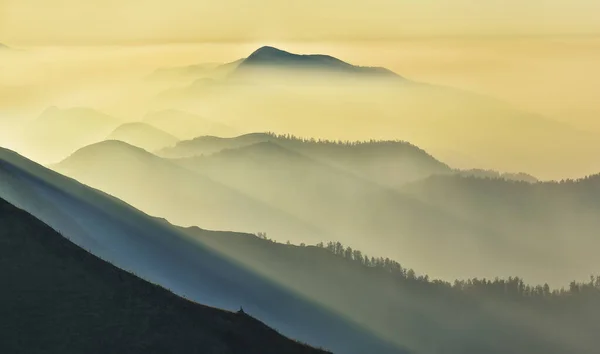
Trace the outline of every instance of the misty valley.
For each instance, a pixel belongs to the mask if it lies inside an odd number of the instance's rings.
[[[74,49],[20,49],[0,45],[0,62],[10,69],[0,77],[0,171],[0,353],[150,353],[531,354],[598,353],[597,335],[600,331],[600,134],[487,94],[435,83],[383,67],[352,63],[328,54],[298,54],[272,46],[261,46],[221,62],[204,62],[201,55],[188,62],[149,66],[135,74],[114,69],[120,61],[131,60],[125,67],[146,66],[144,57],[168,55],[169,48],[125,55],[125,48],[101,56],[62,57]]]

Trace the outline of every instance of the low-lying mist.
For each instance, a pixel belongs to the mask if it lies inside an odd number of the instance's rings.
[[[399,141],[341,142],[323,141],[268,134],[251,134],[233,138],[204,137],[182,142],[158,152],[161,157],[122,142],[109,141],[86,147],[52,168],[58,171],[116,196],[149,214],[164,217],[175,224],[188,226],[199,225],[208,229],[265,232],[274,240],[313,244],[328,240],[338,240],[372,254],[398,259],[435,277],[446,279],[469,277],[521,276],[531,281],[559,286],[594,272],[597,267],[593,254],[600,207],[594,200],[599,181],[597,176],[582,180],[559,183],[537,182],[526,176],[505,177],[479,171],[457,171],[440,162],[416,146]]]
[[[20,174],[9,160],[0,163],[7,187],[0,185],[1,194],[15,197],[48,219],[57,218],[71,235],[101,237],[100,219],[109,217],[116,241],[133,229],[167,243],[161,234],[181,233],[215,251],[222,263],[210,270],[188,269],[160,278],[163,286],[176,279],[180,290],[204,285],[194,274],[233,276],[232,289],[242,283],[262,292],[265,288],[239,274],[257,275],[312,303],[364,331],[413,353],[592,353],[598,327],[599,278],[588,278],[600,268],[598,231],[600,227],[600,139],[594,118],[600,107],[592,98],[600,78],[595,62],[599,53],[596,39],[512,39],[481,41],[431,39],[370,43],[286,43],[282,47],[334,55],[301,55],[255,44],[201,44],[153,46],[44,47],[0,50],[0,145],[132,205],[124,216],[104,209],[120,201],[105,196],[83,200],[78,193],[99,193],[17,157],[24,167]],[[190,263],[209,268],[209,261],[182,247]],[[37,172],[61,181],[48,190],[46,183],[27,188],[40,179]],[[103,239],[126,265],[133,259],[122,249]],[[305,325],[315,318],[297,309],[287,309]],[[194,288],[196,298],[226,304],[214,292],[211,298]],[[87,224],[72,215],[84,201]],[[284,319],[277,316],[277,325],[298,330]],[[152,262],[153,252],[145,260],[159,271],[165,270]],[[229,307],[246,293],[233,293]],[[55,207],[67,199],[68,211]],[[129,214],[142,225],[130,225]],[[173,224],[142,215],[135,209]],[[325,331],[314,338],[326,339]]]

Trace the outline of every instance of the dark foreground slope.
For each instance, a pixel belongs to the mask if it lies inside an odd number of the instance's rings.
[[[319,353],[324,352],[288,339],[246,314],[229,312],[197,304],[179,297],[160,287],[142,280],[99,259],[70,242],[49,227],[25,212],[0,199],[0,277],[3,289],[0,296],[0,353],[230,353]]]
[[[118,267],[180,295],[206,305],[234,311],[243,306],[244,310],[289,337],[342,354],[385,353],[407,353],[365,330],[359,323],[349,322],[346,318],[255,273],[237,262],[186,235],[169,223],[146,215],[119,200],[56,173],[32,162],[8,150],[0,149],[0,197],[32,214],[84,249]]]

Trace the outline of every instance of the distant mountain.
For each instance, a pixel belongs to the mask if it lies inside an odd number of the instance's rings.
[[[194,114],[179,110],[169,109],[153,112],[148,114],[143,118],[143,122],[153,126],[170,134],[180,139],[189,139],[203,135],[213,135],[230,136],[236,134],[236,130],[228,125],[213,121]]]
[[[83,242],[94,253],[101,253],[113,263],[121,266],[128,264],[132,272],[198,301],[202,298],[212,305],[217,302],[234,311],[241,305],[248,314],[255,315],[288,335],[292,332],[303,334],[292,336],[304,340],[312,335],[319,339],[311,341],[340,353],[382,353],[405,352],[388,348],[364,333],[372,333],[416,353],[428,353],[440,347],[447,354],[510,353],[547,354],[577,353],[592,354],[596,351],[595,336],[598,331],[598,280],[593,280],[595,285],[571,283],[567,291],[554,295],[543,287],[529,287],[516,277],[501,281],[480,280],[457,281],[454,286],[431,280],[388,260],[369,258],[368,264],[351,249],[334,246],[335,254],[327,249],[277,244],[245,234],[212,232],[195,227],[182,229],[144,215],[113,198],[44,169],[4,150],[0,150],[0,196],[24,204],[52,222],[76,243]],[[11,252],[0,260],[32,261],[26,268],[35,273],[50,253],[48,246],[40,257],[28,247],[19,247],[17,253],[5,245],[1,252]],[[67,266],[55,277],[48,276],[54,267],[46,267],[39,274],[2,281],[17,282],[35,290],[38,283],[23,282],[40,276],[40,284],[59,283],[72,272],[78,273],[82,268]],[[340,313],[349,321],[360,321],[360,328],[344,325],[330,313]],[[51,289],[72,290],[77,283],[94,281],[88,273],[77,282]],[[22,324],[30,318],[18,316],[5,333],[19,329],[14,323]],[[24,293],[45,299],[54,295],[53,291]],[[462,244],[464,253],[453,262],[463,262],[469,255],[469,244]],[[185,318],[177,321],[177,331],[184,337]],[[119,291],[128,291],[127,278],[120,278]],[[151,323],[128,336],[138,335],[154,328]],[[88,309],[90,300],[73,299],[72,307],[83,302]],[[98,292],[95,304],[111,299]],[[86,321],[100,321],[104,316],[85,316]],[[63,330],[65,320],[58,316],[62,325],[53,325],[54,330]],[[64,316],[71,307],[58,307],[59,315]],[[72,262],[64,253],[55,262]],[[25,230],[36,225],[33,219],[22,226]],[[0,221],[0,232],[13,229]],[[316,303],[332,312],[315,311]],[[109,336],[103,346],[118,340]],[[2,292],[0,298],[5,299],[14,293]],[[190,317],[195,313],[190,307],[185,309]],[[588,254],[576,254],[589,262]],[[13,338],[21,338],[24,332],[18,331]],[[408,252],[421,253],[407,245]],[[36,326],[45,324],[36,316]],[[176,315],[177,306],[167,308]],[[125,317],[130,324],[137,317]],[[77,233],[70,225],[76,225],[81,230]],[[555,263],[551,271],[561,271]],[[29,299],[21,291],[19,299]],[[124,303],[116,294],[117,305]],[[11,216],[10,223],[21,219]],[[449,249],[439,245],[436,251]],[[309,307],[303,299],[312,299]],[[160,328],[167,335],[171,329]],[[145,296],[154,295],[149,289]],[[11,341],[2,340],[0,346]]]
[[[166,160],[119,142],[103,142],[81,150],[53,168],[59,172],[116,196],[152,215],[159,215],[179,225],[202,225],[210,229],[265,232],[277,239],[295,242],[315,243],[325,239],[356,240],[356,245],[368,252],[385,254],[410,261],[428,271],[434,269],[452,275],[464,270],[462,266],[438,268],[430,262],[431,256],[428,251],[433,244],[445,243],[449,259],[459,250],[460,244],[451,242],[454,236],[475,241],[483,234],[494,233],[482,225],[469,223],[364,177],[272,142],[260,143],[207,156],[180,160]],[[407,254],[408,245],[425,253],[414,252]],[[392,242],[394,246],[386,245],[384,241]],[[400,170],[398,179],[403,178]]]
[[[318,347],[327,348],[337,353],[357,354],[370,352],[381,353],[405,353],[405,351],[369,333],[359,326],[322,307],[311,299],[304,298],[223,256],[199,240],[194,240],[177,228],[163,220],[150,217],[113,197],[79,183],[36,164],[8,150],[0,149],[0,197],[32,214],[82,248],[103,259],[150,282],[158,284],[181,296],[206,305],[235,311],[242,306],[245,311],[286,335]],[[149,173],[137,181],[151,180],[153,175]]]
[[[593,263],[572,261],[575,254],[589,254],[589,244],[597,244],[593,236],[599,225],[600,206],[584,195],[595,195],[596,185],[593,180],[562,184],[538,183],[531,177],[524,175],[509,175],[493,172],[443,170],[443,165],[430,164],[430,169],[420,170],[423,176],[427,170],[430,176],[411,182],[403,171],[411,171],[411,158],[421,157],[415,161],[431,161],[409,145],[394,143],[388,157],[385,148],[379,154],[365,154],[365,161],[360,160],[362,145],[308,142],[263,134],[251,134],[234,139],[200,138],[183,144],[182,154],[202,154],[195,157],[171,160],[176,163],[316,226],[331,238],[355,245],[365,252],[385,255],[403,260],[436,277],[453,278],[464,276],[490,277],[500,274],[518,274],[537,282],[564,283],[581,274],[593,272]],[[272,238],[281,240],[282,233],[270,233]],[[550,270],[552,264],[560,265],[560,271]],[[296,243],[309,241],[287,236]],[[511,254],[511,263],[504,260],[507,253]],[[345,150],[352,159],[344,160]],[[437,172],[431,166],[438,166],[442,172]],[[265,139],[269,141],[251,144]]]
[[[34,160],[44,163],[51,163],[59,161],[80,148],[102,140],[122,122],[110,116],[90,108],[81,107],[62,109],[55,107],[49,107],[36,119],[28,124],[23,130],[20,141],[22,146],[19,150]]]
[[[302,139],[287,135],[278,135],[267,133],[253,133],[231,138],[223,138],[204,136],[178,143],[173,147],[163,149],[157,152],[157,155],[172,158],[180,158],[211,154],[222,150],[239,148],[262,142],[272,142],[287,149],[300,153],[311,158],[386,186],[394,187],[435,174],[451,172],[450,168],[421,149],[409,143],[400,141],[369,141],[343,142],[309,139]]]
[[[294,70],[300,70],[321,71],[333,73],[341,73],[362,75],[369,76],[392,77],[400,79],[400,76],[387,69],[379,67],[364,67],[352,65],[331,56],[317,54],[303,55],[295,54],[269,46],[265,46],[258,49],[241,62],[235,71],[235,74],[239,74],[253,68],[264,68]]]
[[[290,232],[316,242],[325,236],[319,229],[300,219],[224,184],[217,178],[194,172],[165,159],[160,158],[144,150],[119,141],[105,141],[81,149],[60,163],[52,166],[54,170],[115,196],[151,215],[164,217],[177,225],[201,225],[209,229],[245,231],[252,232],[267,231],[280,234]]]
[[[171,90],[154,101],[158,107],[179,107],[191,110],[196,109],[214,113],[221,121],[245,131],[269,131],[305,136],[318,135],[323,138],[349,140],[371,139],[408,141],[438,156],[455,156],[448,163],[463,160],[462,169],[480,168],[507,171],[522,171],[545,180],[588,175],[600,171],[600,164],[595,157],[600,153],[600,139],[593,133],[579,130],[567,124],[525,111],[492,97],[454,88],[426,84],[411,80],[398,80],[396,75],[385,70],[358,67],[329,56],[317,55],[297,55],[266,46],[258,50],[243,61],[228,79],[213,81],[200,80],[193,84]],[[379,80],[382,76],[391,80]]]
[[[537,182],[499,178],[494,179],[455,175],[437,175],[403,186],[402,192],[430,205],[449,212],[462,219],[484,225],[498,232],[505,241],[515,245],[510,257],[512,261],[518,258],[517,253],[524,255],[529,254],[531,265],[537,264],[527,276],[530,280],[557,279],[564,282],[573,277],[575,273],[591,272],[590,266],[595,258],[590,248],[594,245],[600,245],[596,231],[600,226],[600,174],[577,180],[567,180],[559,182]],[[481,241],[493,245],[499,241],[482,235]],[[546,272],[553,265],[557,265],[561,271]]]
[[[176,137],[150,125],[146,123],[138,122],[127,123],[120,126],[111,133],[106,139],[109,140],[119,140],[144,149],[150,151],[152,151],[171,146],[173,146],[179,141]]]
[[[61,235],[29,214],[0,199],[0,277],[6,290],[0,293],[0,302],[11,305],[3,310],[0,319],[0,353],[146,353],[150,352],[243,353],[325,353],[286,338],[245,313],[235,313],[204,306],[181,298],[162,288],[147,282],[100,259],[71,243]]]
[[[486,254],[487,266],[477,269],[477,274],[487,274],[494,269],[503,273],[507,268],[501,265],[502,261],[491,254],[498,251],[486,248],[486,237],[498,237],[501,249],[510,245],[503,243],[503,237],[483,224],[453,216],[451,212],[433,207],[398,191],[405,177],[400,166],[395,172],[398,181],[396,189],[365,176],[376,176],[376,169],[352,172],[343,168],[312,157],[307,153],[282,146],[274,142],[264,142],[234,149],[223,150],[214,154],[172,161],[199,174],[207,176],[245,194],[316,226],[329,238],[352,243],[369,253],[382,254],[404,260],[440,276],[452,277],[461,274],[471,274],[475,270],[465,265],[477,263],[481,255]],[[482,247],[482,252],[470,254],[460,263],[452,263],[451,259],[462,253],[466,243]],[[309,242],[292,233],[270,233],[265,223],[265,229],[272,238],[279,240],[286,237],[296,243]],[[445,251],[441,254],[432,252],[442,246]],[[386,181],[391,184],[395,181],[391,173]],[[385,176],[383,165],[381,174]]]
[[[203,75],[185,74],[186,70],[178,70],[182,74],[175,76],[187,78],[185,84],[168,88],[156,96],[154,103],[157,107],[204,107],[204,103],[226,97],[229,104],[229,97],[236,97],[235,104],[241,107],[251,104],[280,105],[279,97],[296,87],[307,89],[314,87],[334,87],[338,89],[350,85],[371,84],[400,87],[410,81],[385,68],[356,66],[331,56],[316,54],[305,55],[295,54],[272,47],[266,46],[258,49],[245,58],[219,67],[215,69],[227,73],[223,75]],[[252,97],[261,93],[270,96],[269,100],[261,98],[257,101]],[[238,119],[247,116],[249,112],[240,111],[235,115]],[[288,92],[298,98],[306,94]],[[289,112],[283,111],[280,117],[285,117]],[[241,122],[233,126],[247,126]],[[226,111],[235,107],[223,107]],[[274,111],[267,109],[271,112],[262,112],[268,115]],[[226,116],[218,115],[222,118],[229,118]],[[287,88],[281,92],[282,87]]]
[[[203,155],[208,155],[228,149],[233,149],[263,142],[277,141],[277,136],[267,133],[250,133],[235,137],[227,138],[216,136],[211,136],[207,135],[195,137],[193,139],[180,141],[174,147],[164,148],[156,152],[158,156],[175,159],[181,158],[185,158]]]

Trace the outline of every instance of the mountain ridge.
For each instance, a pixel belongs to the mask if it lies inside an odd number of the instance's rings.
[[[11,150],[0,149],[0,197],[27,211],[63,234],[79,246],[91,250],[93,254],[150,282],[158,284],[179,295],[207,305],[235,311],[240,305],[250,314],[286,335],[315,346],[324,347],[339,353],[359,354],[365,352],[394,353],[406,353],[403,349],[394,346],[351,322],[305,298],[301,297],[228,259],[201,242],[192,240],[173,225],[143,213],[123,201],[64,176],[26,159]]]
[[[257,49],[239,64],[234,73],[238,73],[249,67],[273,67],[303,69],[311,69],[369,76],[391,77],[400,79],[404,78],[388,69],[381,67],[370,67],[356,66],[329,55],[319,54],[296,54],[270,46],[264,46]]]
[[[188,351],[208,353],[278,353],[281,348],[293,353],[322,353],[320,351],[286,339],[259,321],[241,312],[235,313],[204,306],[182,298],[163,288],[145,281],[128,272],[124,271],[80,248],[28,213],[13,206],[0,198],[0,271],[4,284],[11,290],[0,294],[0,300],[11,305],[11,310],[5,309],[1,318],[0,351],[8,353],[105,353],[109,352],[152,353],[159,351]],[[35,311],[35,317],[26,314]]]
[[[86,146],[59,163],[51,166],[54,170],[77,179],[82,182],[114,195],[150,214],[166,217],[172,222],[179,225],[195,225],[199,224],[212,229],[259,231],[267,224],[271,227],[270,232],[282,233],[291,228],[297,233],[315,240],[323,232],[307,222],[265,203],[222,183],[218,179],[190,170],[171,161],[157,156],[145,150],[121,141],[112,140]],[[155,193],[159,190],[168,190],[170,193]],[[138,182],[145,179],[145,183]],[[277,222],[268,222],[272,219]]]

